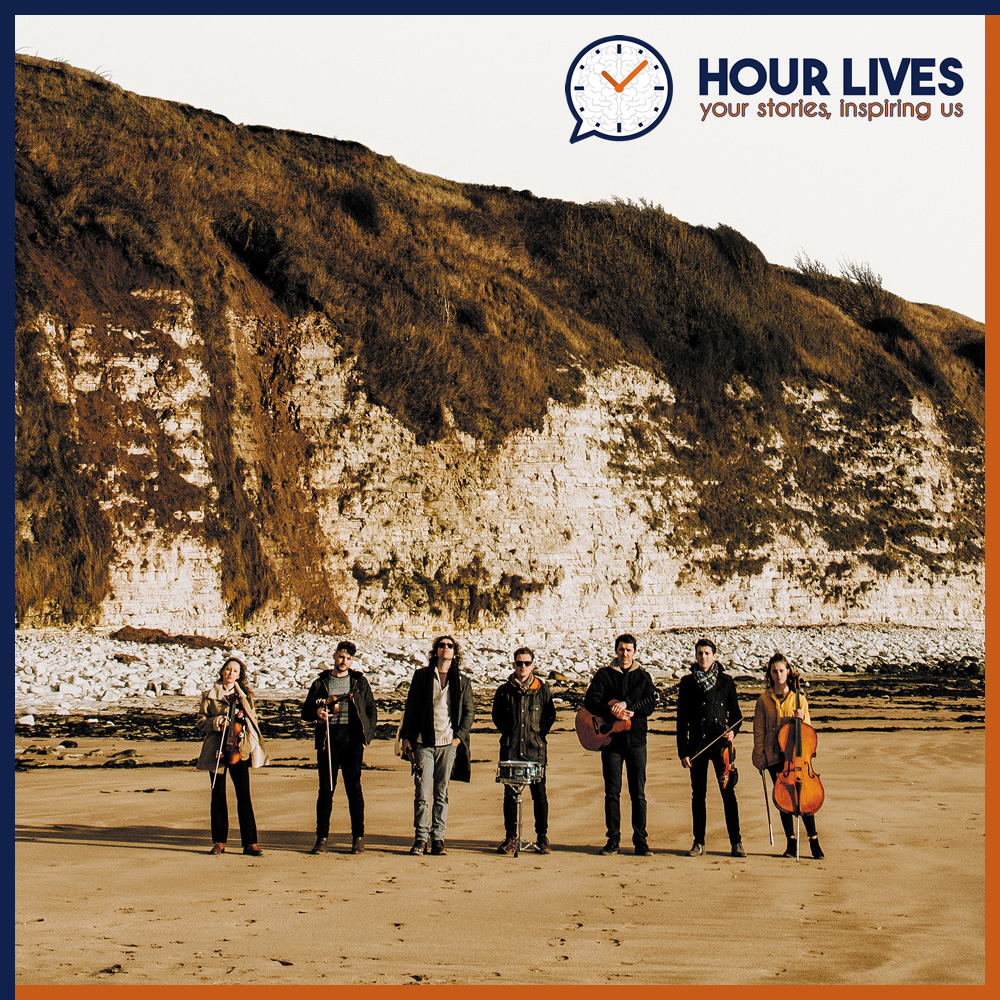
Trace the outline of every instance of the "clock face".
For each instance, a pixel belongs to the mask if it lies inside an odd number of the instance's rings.
[[[575,142],[592,135],[615,141],[634,139],[646,134],[659,124],[669,107],[672,94],[672,80],[666,63],[658,52],[646,42],[630,36],[608,36],[592,43],[582,50],[570,66],[566,82],[566,99],[577,123],[569,142]]]

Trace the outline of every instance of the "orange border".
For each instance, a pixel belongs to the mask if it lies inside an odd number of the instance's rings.
[[[988,344],[989,326],[999,296],[994,281],[997,275],[997,254],[994,235],[1000,223],[1000,202],[996,190],[1000,177],[997,167],[1000,147],[1000,72],[990,72],[1000,57],[1000,15],[985,16],[984,92],[985,168],[984,172],[985,200],[984,208],[986,297],[985,318]],[[986,957],[985,978],[987,985],[991,980],[993,931],[995,927],[998,867],[990,849],[990,834],[992,823],[998,814],[993,795],[997,790],[997,779],[987,765],[984,817],[985,823]],[[995,502],[991,504],[993,483],[988,460],[986,470],[986,658],[988,663],[993,645],[993,603],[990,599],[989,581],[991,577],[992,563],[990,541],[996,508]],[[996,425],[998,410],[995,400],[987,390],[986,401],[986,429],[987,447]],[[987,740],[990,727],[987,722]]]

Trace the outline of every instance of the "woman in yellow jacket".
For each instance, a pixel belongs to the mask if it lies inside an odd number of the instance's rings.
[[[803,695],[799,694],[799,706],[797,710],[795,692],[789,687],[789,679],[792,674],[787,660],[783,654],[775,653],[769,661],[765,677],[766,690],[759,697],[755,707],[753,731],[754,743],[751,763],[759,770],[767,769],[772,778],[772,784],[785,763],[778,741],[778,732],[783,722],[797,717],[809,725],[810,719],[807,701]],[[814,816],[802,813],[802,817],[808,836],[812,856],[819,859],[824,857],[817,835]],[[796,858],[797,850],[791,815],[782,811],[780,815],[787,842],[784,856]]]

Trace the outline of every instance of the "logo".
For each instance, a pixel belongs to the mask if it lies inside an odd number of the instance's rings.
[[[647,134],[660,123],[668,110],[672,96],[672,80],[668,66],[658,51],[643,40],[631,36],[611,35],[597,40],[580,51],[569,68],[565,88],[567,103],[577,123],[570,138],[571,143],[593,136],[614,141],[632,140]]]

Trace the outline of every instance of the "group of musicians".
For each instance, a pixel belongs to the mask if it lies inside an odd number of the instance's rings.
[[[452,636],[435,638],[427,666],[417,669],[411,681],[397,739],[398,753],[410,762],[414,781],[414,841],[409,853],[445,855],[449,781],[471,779],[470,735],[475,714],[471,681],[461,670],[461,648]],[[635,855],[649,856],[645,799],[647,720],[661,698],[647,671],[636,662],[637,643],[633,634],[617,636],[614,661],[596,671],[585,695],[584,707],[605,735],[600,751],[605,793],[606,842],[599,854],[610,855],[620,852],[622,771],[624,767],[631,804],[632,840]],[[357,646],[346,640],[338,643],[333,662],[312,684],[300,711],[303,719],[313,722],[319,781],[313,854],[326,853],[337,774],[342,774],[351,823],[352,853],[364,852],[365,823],[361,775],[364,749],[375,735],[377,707],[365,674],[352,668]],[[707,774],[711,763],[720,789],[732,857],[745,857],[735,790],[738,776],[733,738],[743,722],[733,679],[721,669],[712,640],[701,638],[695,645],[695,661],[678,686],[676,735],[679,763],[689,771],[692,793],[693,857],[705,852]],[[223,854],[228,836],[227,772],[236,792],[243,853],[259,856],[248,769],[268,762],[243,661],[233,656],[225,662],[214,686],[203,694],[196,725],[205,737],[197,767],[210,772],[212,854]],[[522,645],[513,653],[513,671],[493,695],[492,720],[500,735],[500,762],[523,762],[532,772],[524,782],[505,782],[503,796],[504,839],[497,849],[502,854],[516,853],[520,847],[519,806],[523,789],[531,791],[537,853],[550,854],[545,776],[546,739],[557,715],[548,684],[535,675],[534,650]],[[809,726],[808,706],[786,658],[778,652],[768,661],[764,690],[755,704],[752,764],[776,785],[786,780],[788,768],[788,723]],[[792,814],[803,818],[813,858],[823,858],[813,815],[796,806],[779,810],[786,839],[784,856],[799,857]]]

